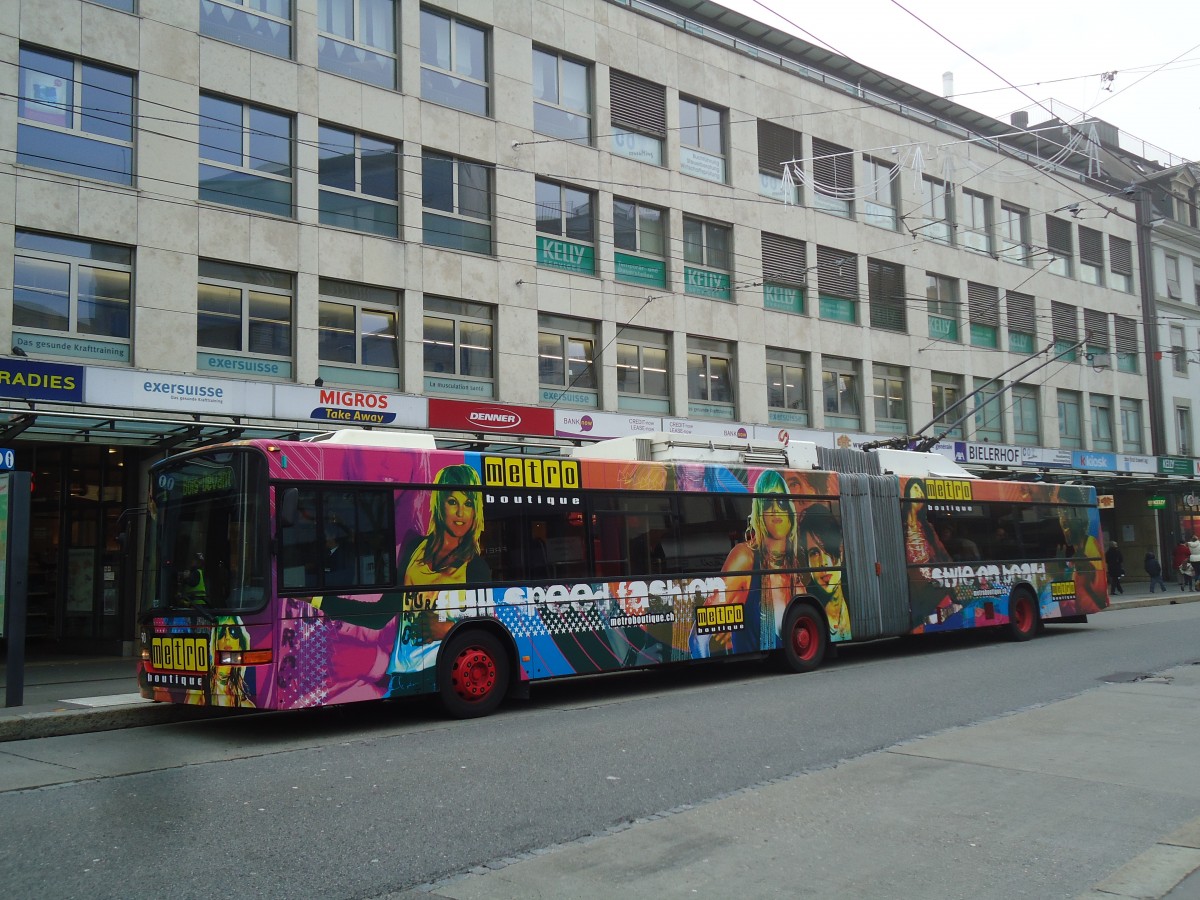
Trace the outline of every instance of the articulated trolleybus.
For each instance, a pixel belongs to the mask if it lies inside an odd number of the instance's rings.
[[[1078,622],[1108,605],[1095,491],[1088,486],[981,480],[936,454],[820,448],[811,443],[722,445],[661,435],[615,439],[554,456],[522,456],[439,450],[429,435],[358,431],[298,442],[250,440],[180,454],[153,467],[140,631],[139,684],[143,697],[165,702],[279,710],[433,693],[455,717],[485,715],[538,680],[704,660],[762,657],[793,673],[816,669],[832,644],[892,636],[994,626],[1023,641],[1047,622]]]

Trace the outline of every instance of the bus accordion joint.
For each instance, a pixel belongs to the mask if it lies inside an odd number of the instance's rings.
[[[234,651],[219,651],[217,657],[217,664],[221,666],[237,666],[271,664],[272,660],[272,650],[240,651]]]

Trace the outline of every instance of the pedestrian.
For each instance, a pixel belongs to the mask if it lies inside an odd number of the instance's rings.
[[[1166,593],[1166,589],[1162,573],[1162,567],[1160,563],[1156,558],[1153,550],[1148,550],[1145,557],[1144,564],[1145,570],[1150,578],[1150,593],[1154,594],[1156,585],[1161,587],[1162,591]]]
[[[1197,571],[1200,571],[1200,537],[1192,534],[1187,545],[1189,552],[1189,564],[1192,571],[1189,580],[1189,590],[1194,589],[1194,579]]]
[[[1172,559],[1172,563],[1175,570],[1179,575],[1179,579],[1180,591],[1184,590],[1185,580],[1182,571],[1184,564],[1189,561],[1190,553],[1187,542],[1182,536],[1173,552]]]
[[[1119,581],[1125,574],[1123,566],[1123,554],[1119,549],[1116,540],[1110,542],[1109,547],[1105,554],[1105,558],[1108,575],[1108,586],[1110,594],[1121,594],[1125,593]]]

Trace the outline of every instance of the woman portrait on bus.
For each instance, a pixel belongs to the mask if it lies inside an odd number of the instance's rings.
[[[388,696],[411,689],[435,663],[439,645],[467,604],[464,591],[447,591],[448,586],[490,581],[490,569],[480,554],[480,542],[485,526],[479,473],[466,463],[446,466],[436,474],[428,502],[428,522],[425,532],[417,535],[402,547],[397,562],[405,590],[381,596],[377,601],[363,601],[330,595],[312,598],[312,605],[332,618],[346,620],[370,629],[381,629],[398,617],[397,635],[388,668]]]
[[[809,593],[819,601],[825,611],[831,638],[836,641],[850,639],[850,618],[845,602],[842,578],[843,537],[840,525],[827,504],[817,502],[806,507],[800,517],[798,524],[801,546],[811,570],[806,578]]]
[[[238,617],[228,616],[218,616],[214,622],[210,633],[208,671],[204,690],[188,690],[187,704],[245,708],[256,706],[246,685],[246,666],[220,666],[219,662],[222,652],[244,652],[250,649],[250,635]]]
[[[1074,580],[1076,587],[1076,613],[1083,614],[1097,612],[1107,605],[1107,585],[1104,572],[1100,562],[1104,555],[1098,539],[1099,528],[1098,515],[1086,508],[1075,506],[1058,506],[1058,520],[1063,534],[1064,552],[1067,556],[1067,577]],[[1096,515],[1096,523],[1093,529],[1090,520],[1091,515]],[[1070,548],[1069,554],[1065,548]]]
[[[744,604],[744,620],[740,629],[709,634],[706,649],[702,640],[697,641],[699,655],[748,652],[775,645],[787,606],[795,595],[796,570],[803,564],[796,525],[797,515],[794,501],[781,474],[773,470],[765,470],[755,484],[753,497],[744,540],[731,549],[722,567],[725,584],[724,598],[710,596],[705,604]]]

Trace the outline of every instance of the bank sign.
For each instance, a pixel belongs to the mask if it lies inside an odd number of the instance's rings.
[[[84,367],[80,366],[40,362],[22,359],[2,359],[0,363],[0,397],[70,403],[81,403],[84,398]]]

